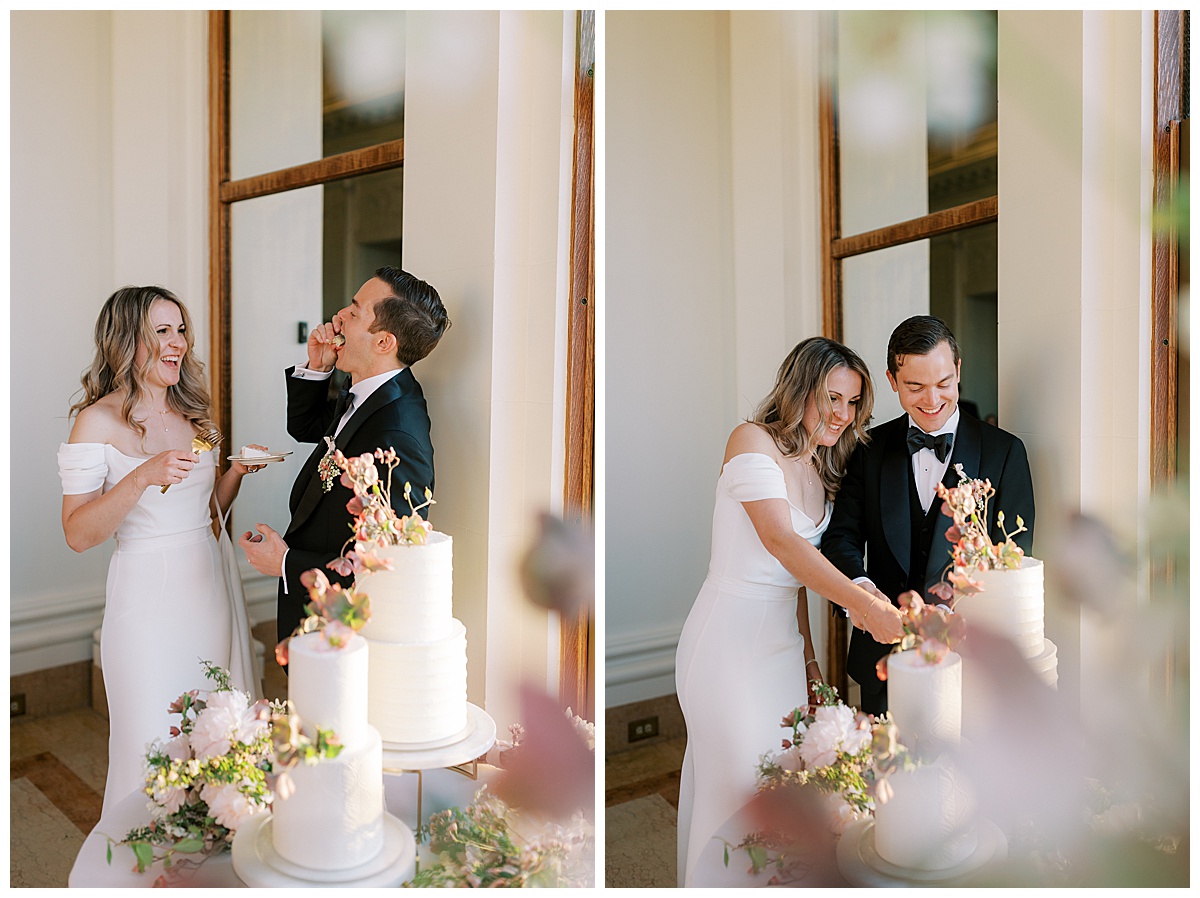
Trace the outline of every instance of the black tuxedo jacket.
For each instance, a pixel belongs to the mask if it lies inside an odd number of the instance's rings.
[[[280,640],[290,636],[302,620],[309,597],[299,578],[308,569],[319,568],[333,581],[348,585],[352,578],[340,578],[325,565],[340,555],[345,542],[352,536],[352,518],[346,507],[354,492],[335,481],[329,492],[324,492],[317,469],[328,448],[323,438],[333,423],[333,405],[328,399],[328,380],[309,380],[292,377],[293,367],[286,371],[288,432],[297,441],[318,443],[295,480],[290,499],[291,520],[283,537],[288,546],[283,577],[279,585],[277,629]],[[399,463],[392,473],[392,506],[401,514],[411,513],[404,496],[404,483],[411,483],[414,506],[424,501],[425,488],[434,489],[433,449],[430,437],[430,422],[422,390],[408,367],[376,390],[352,414],[334,443],[348,457],[391,447],[398,455]],[[386,478],[387,467],[377,462],[380,474]]]
[[[848,578],[868,577],[894,604],[909,582],[915,538],[910,498],[914,492],[911,459],[907,445],[908,415],[903,415],[870,430],[871,441],[856,447],[836,497],[830,524],[822,539],[822,553]],[[1019,514],[1028,530],[1013,539],[1029,555],[1032,551],[1034,520],[1034,497],[1026,450],[1018,437],[961,413],[949,464],[943,481],[948,487],[959,484],[955,464],[961,464],[968,478],[990,479],[997,492],[988,504],[988,528],[994,541],[1004,538],[995,516],[1003,510],[1007,527],[1012,530]],[[848,673],[862,686],[864,711],[872,709],[869,694],[887,695],[875,674],[875,662],[891,649],[876,642],[865,631],[853,630],[847,662]],[[944,537],[953,520],[940,513],[933,528],[924,579],[926,589],[939,581],[950,563],[951,543]],[[934,505],[940,509],[942,501],[934,496]]]

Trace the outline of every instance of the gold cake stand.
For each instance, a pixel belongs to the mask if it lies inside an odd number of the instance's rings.
[[[467,725],[460,733],[437,742],[404,744],[383,742],[383,772],[393,774],[416,773],[417,779],[416,826],[414,830],[419,835],[424,822],[423,809],[423,770],[450,769],[474,781],[478,778],[478,759],[496,744],[497,725],[487,712],[474,704],[467,703]]]

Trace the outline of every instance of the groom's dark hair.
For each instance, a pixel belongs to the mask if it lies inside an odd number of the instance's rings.
[[[960,353],[955,337],[943,320],[934,316],[921,315],[911,317],[898,325],[892,333],[888,345],[887,368],[894,378],[897,374],[901,358],[910,355],[925,355],[932,351],[942,342],[948,342],[956,367],[960,359]]]
[[[403,365],[410,366],[422,359],[431,352],[451,323],[438,293],[431,285],[400,269],[388,266],[377,269],[375,275],[389,285],[393,295],[377,301],[374,308],[374,320],[370,329],[373,332],[385,331],[394,335],[397,341],[396,356]]]

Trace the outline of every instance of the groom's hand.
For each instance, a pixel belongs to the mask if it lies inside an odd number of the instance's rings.
[[[256,524],[257,534],[247,531],[239,538],[239,542],[252,566],[260,573],[266,576],[275,577],[283,577],[283,559],[288,547],[279,534],[266,524]]]
[[[308,369],[316,371],[330,371],[336,365],[338,353],[333,340],[340,332],[340,323],[336,322],[322,323],[310,331],[307,344],[308,360]]]

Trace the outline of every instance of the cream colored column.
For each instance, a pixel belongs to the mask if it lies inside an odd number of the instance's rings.
[[[1146,85],[1150,74],[1141,12],[1007,12],[999,13],[999,175],[1001,202],[999,225],[999,395],[1001,420],[1024,440],[1029,451],[1038,508],[1035,549],[1051,573],[1070,548],[1059,538],[1072,515],[1081,512],[1094,516],[1137,545],[1137,513],[1148,492],[1148,175]],[[1128,674],[1131,666],[1110,653],[1100,624],[1063,605],[1048,582],[1047,634],[1059,647],[1060,690],[1088,712],[1112,712],[1100,672],[1115,665]]]
[[[404,267],[437,287],[454,323],[436,350],[413,370],[425,389],[433,425],[437,487],[431,521],[455,540],[455,614],[467,626],[469,700],[487,709],[502,729],[520,719],[514,686],[529,680],[556,694],[557,646],[549,615],[531,607],[519,586],[516,567],[531,538],[537,511],[560,508],[562,491],[562,400],[564,389],[566,194],[569,187],[570,145],[566,140],[564,62],[574,51],[562,12],[504,13],[409,13],[407,51]]]

